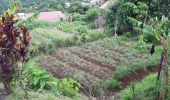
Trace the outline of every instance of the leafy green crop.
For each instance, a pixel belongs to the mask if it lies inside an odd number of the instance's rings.
[[[25,81],[25,82],[29,88],[37,90],[37,89],[42,90],[47,90],[55,92],[57,94],[62,94],[68,96],[78,96],[78,92],[81,86],[80,83],[77,82],[70,78],[66,79],[68,78],[61,79],[61,80],[54,77],[45,70],[39,66],[39,65],[36,60],[31,60],[27,63],[26,68],[23,74],[23,78]]]

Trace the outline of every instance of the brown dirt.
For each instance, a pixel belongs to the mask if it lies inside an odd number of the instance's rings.
[[[141,81],[145,76],[151,73],[158,72],[159,65],[156,65],[152,66],[148,66],[147,68],[138,70],[130,74],[126,77],[125,77],[119,81],[123,82],[122,83],[122,86],[125,87],[129,85],[133,82],[137,81]]]
[[[145,56],[149,56],[147,55],[141,56],[141,54],[136,52],[128,54],[128,52],[134,52],[128,48],[132,48],[130,46],[124,47],[119,47],[111,48],[107,47],[107,45],[100,43],[96,44],[89,45],[91,44],[89,44],[85,46],[80,47],[62,48],[52,55],[47,55],[42,58],[40,62],[42,66],[52,73],[55,76],[61,78],[66,77],[70,77],[80,82],[88,92],[92,91],[93,96],[97,96],[97,100],[110,100],[110,97],[116,94],[122,89],[129,85],[133,82],[142,80],[145,76],[152,72],[156,72],[158,70],[158,66],[150,66],[144,69],[138,70],[124,78],[120,80],[122,83],[123,88],[118,88],[110,90],[107,91],[103,89],[105,93],[101,93],[104,95],[99,96],[95,94],[99,91],[100,87],[96,87],[101,85],[101,83],[112,76],[116,69],[120,65],[125,64],[129,64],[130,60],[132,63],[138,59],[145,59]],[[110,61],[109,59],[111,59],[111,63]],[[114,99],[117,100],[119,99]]]
[[[104,94],[95,98],[97,98],[97,100],[120,100],[120,91],[122,90],[134,82],[138,82],[142,80],[143,78],[151,73],[159,72],[158,71],[159,65],[155,65],[153,66],[148,66],[147,68],[138,70],[133,73],[132,73],[126,77],[125,77],[119,81],[123,82],[122,83],[122,87],[121,88],[117,88],[106,91],[105,94]]]
[[[81,60],[80,64],[73,59],[77,56],[72,54],[71,55],[73,55],[69,58],[68,56],[70,55],[67,56],[63,56],[67,54],[60,53],[60,54],[55,55],[55,58],[58,60],[68,64],[70,67],[74,67],[75,68],[83,71],[101,79],[104,79],[110,77],[113,73],[113,71],[107,68],[107,66],[100,67],[102,66],[98,65],[94,65],[94,63],[87,59],[83,59]],[[78,60],[82,59],[81,58],[82,57],[78,58]],[[69,52],[68,50],[67,52]],[[73,56],[75,57],[72,57]],[[84,66],[85,65],[87,66]]]
[[[99,61],[98,61],[95,59],[85,56],[83,56],[83,55],[79,53],[74,53],[77,55],[81,58],[82,58],[87,61],[99,66],[108,68],[109,69],[113,71],[115,71],[115,67],[112,65]]]

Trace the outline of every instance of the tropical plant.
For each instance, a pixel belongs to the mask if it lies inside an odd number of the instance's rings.
[[[160,21],[157,17],[153,19],[149,22],[149,25],[145,25],[144,28],[144,39],[145,39],[149,42],[153,43],[152,47],[150,51],[151,55],[155,52],[155,46],[160,45],[162,46],[163,50],[160,62],[160,65],[157,78],[157,82],[158,80],[159,82],[161,77],[161,85],[162,89],[160,89],[160,91],[157,96],[156,98],[161,99],[159,100],[164,100],[166,96],[167,92],[168,82],[168,53],[169,49],[168,48],[168,43],[169,35],[168,37],[170,30],[169,32],[169,27],[166,25],[169,25],[169,21],[168,18],[167,18],[163,16],[161,20]]]
[[[133,0],[119,0],[112,6],[111,7],[106,16],[107,21],[107,28],[111,28],[109,29],[112,30],[115,28],[118,33],[123,34],[123,32],[132,31],[134,30],[134,26],[137,26],[138,21],[140,21],[141,22],[140,27],[142,28],[150,18],[157,16],[161,19],[161,16],[166,15],[168,18],[169,16],[167,12],[170,9],[166,9],[170,6],[168,4],[162,3],[165,1],[161,0]],[[167,2],[169,2],[168,0]],[[163,10],[164,9],[166,10]]]
[[[27,53],[28,51],[28,47],[31,39],[30,34],[25,24],[24,24],[19,27],[15,26],[15,25],[18,21],[18,17],[14,13],[16,9],[17,8],[13,7],[14,8],[6,12],[0,19],[0,52],[1,50],[0,59],[1,79],[4,85],[6,90],[10,93],[11,91],[10,83],[16,74],[22,86],[22,81],[21,79],[22,73],[25,67],[24,66],[28,59]],[[22,67],[20,70],[17,66],[18,62],[22,62]]]
[[[40,90],[48,90],[53,92],[59,95],[62,94],[64,95],[73,97],[74,96],[78,96],[79,93],[78,92],[81,87],[80,83],[77,82],[70,78],[68,78],[58,79],[54,77],[49,73],[41,67],[40,66],[35,58],[34,60],[30,60],[26,65],[26,68],[23,73],[23,77],[22,77],[26,84],[26,86],[32,89],[37,90],[37,89]]]

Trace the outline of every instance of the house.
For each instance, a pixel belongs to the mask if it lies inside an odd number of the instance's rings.
[[[60,11],[52,11],[50,12],[40,12],[38,19],[38,20],[43,21],[55,22],[59,21],[66,16]],[[29,17],[33,16],[34,13],[25,13],[27,14],[23,13],[18,13],[18,16],[23,19],[25,20],[26,19],[31,18]]]
[[[107,11],[111,5],[112,5],[118,0],[109,0],[106,2],[101,6],[99,8],[104,11]]]

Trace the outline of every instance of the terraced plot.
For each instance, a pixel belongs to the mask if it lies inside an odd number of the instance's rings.
[[[87,44],[78,47],[78,46],[66,48],[62,48],[57,51],[52,55],[47,55],[43,57],[41,61],[40,61],[42,66],[51,72],[54,76],[59,77],[71,77],[80,82],[88,91],[92,91],[101,93],[103,89],[102,83],[109,78],[114,77],[114,75],[118,75],[120,70],[121,71],[125,71],[122,73],[126,75],[127,72],[123,69],[136,62],[149,62],[145,64],[147,65],[137,65],[133,67],[135,69],[132,71],[138,70],[138,71],[135,72],[140,72],[138,69],[142,69],[143,70],[151,64],[155,65],[158,60],[159,62],[159,54],[158,54],[151,56],[148,52],[148,50],[150,46],[146,46],[145,50],[143,51],[142,51],[135,49],[135,42],[132,40],[121,38],[106,38],[106,39]],[[132,78],[133,76],[132,72],[128,71],[128,72]]]

